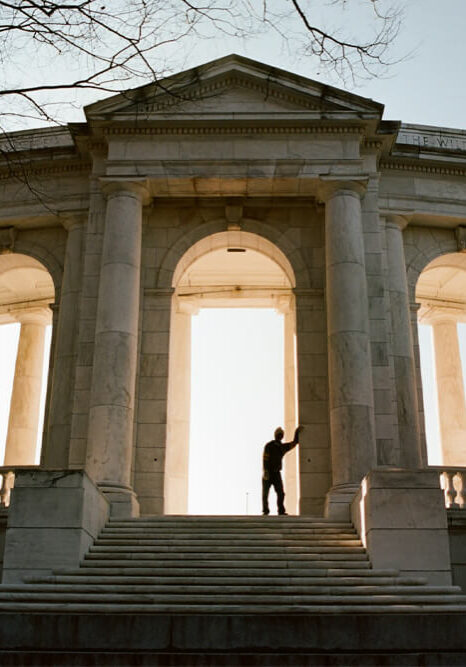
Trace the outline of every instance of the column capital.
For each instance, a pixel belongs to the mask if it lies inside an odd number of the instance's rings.
[[[420,302],[419,315],[419,323],[432,325],[449,322],[456,324],[460,322],[466,322],[466,310],[446,304],[435,304],[428,301]]]
[[[288,295],[278,296],[274,298],[274,307],[277,313],[285,315],[294,312],[294,303],[295,299],[293,294],[286,294]]]
[[[59,220],[62,225],[66,230],[68,232],[78,227],[85,225],[88,215],[87,211],[65,211],[59,213]]]
[[[368,179],[364,177],[355,179],[335,178],[336,179],[322,177],[318,186],[318,192],[321,200],[326,203],[335,196],[351,195],[359,199],[365,194],[367,187]]]
[[[200,296],[186,296],[178,295],[176,299],[176,312],[181,314],[198,315],[200,308]]]
[[[45,326],[52,324],[52,310],[47,306],[43,306],[41,307],[23,308],[10,311],[10,315],[18,322],[22,324],[41,324]]]
[[[385,219],[385,226],[391,228],[396,229],[399,231],[403,231],[407,226],[409,221],[406,217],[400,214],[388,213],[390,214],[381,214]]]
[[[147,205],[150,201],[150,197],[147,179],[134,177],[116,179],[118,178],[101,177],[99,180],[101,188],[108,198],[112,196],[125,195],[129,195],[139,199],[143,205]]]

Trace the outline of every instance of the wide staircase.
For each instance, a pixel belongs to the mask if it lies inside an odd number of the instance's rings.
[[[456,612],[466,610],[466,598],[457,586],[431,586],[419,577],[406,577],[393,570],[374,570],[352,525],[322,519],[299,517],[262,517],[167,516],[109,521],[77,570],[55,572],[50,576],[29,578],[22,584],[0,586],[0,612],[13,611],[68,613],[255,614],[295,614],[401,612]]]

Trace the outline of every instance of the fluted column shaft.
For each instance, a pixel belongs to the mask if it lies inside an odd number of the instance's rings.
[[[167,439],[164,488],[164,514],[186,514],[188,510],[188,487],[191,387],[191,318],[197,309],[180,303],[178,297],[174,297],[172,307],[169,362],[169,373],[167,413]]]
[[[328,329],[329,399],[333,486],[357,485],[365,474],[376,465],[375,432],[368,313],[368,305],[361,212],[360,193],[357,184],[334,185],[326,197],[326,296]]]
[[[462,466],[466,465],[466,406],[457,328],[457,320],[453,315],[449,316],[446,312],[442,314],[442,309],[438,309],[437,313],[430,319],[433,329],[440,427],[442,459],[442,464],[448,466],[452,465]]]
[[[417,468],[422,467],[422,462],[415,364],[411,324],[409,297],[403,241],[402,230],[407,221],[400,217],[389,217],[386,222],[386,236],[390,303],[392,322],[392,343],[394,366],[400,453],[400,466],[408,468]]]
[[[284,369],[285,391],[284,401],[285,415],[285,429],[287,441],[292,439],[297,425],[296,384],[296,320],[295,311],[291,304],[284,312]],[[299,489],[298,466],[298,449],[294,448],[288,453],[285,459],[285,477],[287,497],[287,510],[289,514],[298,514]]]
[[[4,465],[33,465],[35,461],[43,370],[45,334],[45,327],[51,322],[51,311],[47,308],[36,308],[15,313],[16,319],[21,322],[21,327],[15,369],[15,374],[10,407],[9,421],[5,451]]]
[[[136,183],[114,183],[105,187],[108,193],[96,322],[94,361],[90,404],[87,458],[87,469],[92,478],[105,490],[132,494],[130,484],[137,349],[139,309],[143,189]]]

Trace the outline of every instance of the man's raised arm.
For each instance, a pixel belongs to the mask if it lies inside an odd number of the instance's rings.
[[[287,443],[282,443],[282,445],[285,449],[287,451],[291,450],[293,448],[298,444],[299,444],[299,435],[302,430],[303,430],[303,426],[299,425],[296,429],[294,435],[294,437],[292,441]]]

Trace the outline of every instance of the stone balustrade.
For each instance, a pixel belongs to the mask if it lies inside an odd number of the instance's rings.
[[[440,484],[445,496],[445,504],[448,509],[466,509],[466,467],[429,466],[429,468],[438,470],[440,477]]]
[[[14,486],[15,476],[16,472],[19,468],[24,469],[38,469],[38,466],[4,466],[0,468],[0,509],[9,508],[11,492]]]

